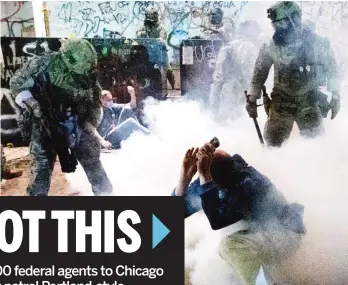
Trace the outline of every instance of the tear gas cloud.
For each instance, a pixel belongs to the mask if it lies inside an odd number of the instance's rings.
[[[348,279],[348,193],[347,173],[348,165],[348,131],[347,127],[348,117],[348,103],[345,95],[348,91],[348,83],[342,82],[342,109],[334,121],[327,117],[324,121],[326,131],[325,135],[314,140],[306,140],[300,137],[296,124],[290,139],[281,149],[268,149],[261,147],[252,121],[246,114],[238,120],[226,120],[222,123],[215,122],[212,112],[203,109],[197,102],[181,99],[158,102],[148,100],[146,104],[146,112],[152,131],[151,135],[134,134],[122,144],[122,149],[101,154],[102,162],[118,196],[168,196],[177,184],[183,157],[188,148],[202,145],[215,136],[219,138],[222,148],[232,154],[238,153],[244,157],[247,162],[269,177],[291,202],[298,202],[305,206],[304,218],[307,229],[307,233],[298,252],[282,264],[276,264],[277,278],[285,283],[279,284],[326,284],[345,285]],[[204,214],[199,213],[185,220],[186,234],[185,240],[186,260],[186,270],[189,274],[190,283],[194,285],[208,285],[215,284],[224,285],[239,284],[232,269],[219,256],[218,251],[219,241],[222,236],[235,231],[242,227],[242,223],[217,231],[212,231]],[[92,195],[91,188],[80,166],[77,173],[66,175],[72,190],[78,190],[83,195]],[[261,130],[266,121],[266,116],[261,106],[258,118]],[[270,92],[272,84],[272,74],[266,85]]]
[[[348,188],[345,174],[348,164],[348,137],[346,123],[348,119],[348,108],[342,108],[341,112],[335,120],[325,119],[326,135],[315,140],[305,140],[299,137],[299,133],[294,129],[291,139],[283,148],[271,150],[262,148],[259,143],[252,120],[245,116],[235,121],[227,121],[223,124],[216,124],[211,113],[205,111],[196,103],[192,101],[177,100],[161,102],[148,102],[146,114],[149,118],[152,133],[149,137],[136,133],[123,143],[121,150],[109,153],[102,153],[102,162],[114,186],[115,195],[123,195],[168,196],[174,188],[178,180],[182,158],[187,149],[194,146],[200,146],[216,135],[221,143],[220,148],[232,153],[239,153],[252,165],[271,179],[292,203],[296,201],[305,205],[305,220],[308,232],[302,246],[296,257],[279,269],[282,275],[288,274],[301,284],[344,284],[342,280],[348,280],[348,209],[346,205],[348,198]],[[198,285],[209,284],[232,284],[233,272],[218,256],[219,237],[227,231],[212,231],[205,216],[199,213],[186,220],[186,266],[191,272],[192,284]],[[80,168],[77,173],[67,175],[72,189],[82,191],[82,195],[91,195],[90,186],[82,170]],[[259,122],[262,127],[266,119],[261,109]]]

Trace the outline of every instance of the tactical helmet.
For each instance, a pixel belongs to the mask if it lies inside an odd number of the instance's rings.
[[[157,9],[155,7],[151,6],[146,9],[145,14],[146,21],[154,23],[158,22],[159,15]]]
[[[220,15],[222,18],[224,14],[222,9],[220,8],[215,8],[208,14],[213,15]]]
[[[67,39],[62,45],[60,49],[60,53],[63,60],[66,66],[73,72],[82,75],[87,75],[95,69],[97,65],[97,54],[92,44],[84,39]]]
[[[301,17],[302,12],[300,6],[294,2],[288,1],[284,1],[282,2],[278,2],[267,10],[268,18],[270,18],[272,22],[280,21],[280,20],[288,18],[291,21],[293,17],[293,14],[297,14]]]

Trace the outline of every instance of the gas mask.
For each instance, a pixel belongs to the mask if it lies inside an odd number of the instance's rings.
[[[281,45],[291,42],[295,39],[297,31],[301,29],[301,16],[302,14],[300,6],[294,2],[286,1],[283,2],[279,2],[267,10],[267,17],[272,21],[272,25],[275,31],[273,38],[276,44]]]
[[[279,45],[285,45],[288,37],[295,32],[295,30],[291,22],[287,19],[282,19],[282,20],[271,23],[275,31],[273,37],[274,42]]]
[[[223,13],[221,9],[216,8],[216,9],[213,10],[210,15],[210,20],[211,24],[216,25],[218,25],[222,23],[223,17]]]
[[[158,12],[152,7],[151,7],[146,11],[145,16],[145,20],[144,22],[145,26],[151,27],[155,26],[158,22],[159,18]]]

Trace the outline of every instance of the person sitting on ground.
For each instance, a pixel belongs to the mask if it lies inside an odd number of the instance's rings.
[[[302,215],[305,207],[296,203],[289,204],[283,195],[269,179],[247,163],[240,155],[236,154],[232,156],[221,150],[216,149],[209,143],[198,149],[192,148],[188,150],[183,161],[179,182],[171,196],[185,196],[185,218],[203,209],[213,230],[221,229],[243,220],[246,225],[245,229],[234,233],[223,238],[220,244],[220,255],[236,272],[244,284],[254,284],[257,277],[262,268],[266,276],[271,281],[274,270],[273,265],[289,256],[296,251],[305,232]],[[190,183],[197,171],[199,179]]]
[[[139,123],[135,114],[135,110],[137,107],[137,105],[134,88],[131,86],[127,86],[127,89],[130,95],[131,99],[128,104],[117,104],[113,102],[113,98],[111,93],[107,90],[102,90],[102,96],[103,116],[100,124],[97,130],[105,143],[101,146],[108,148],[112,147],[117,149],[121,147],[121,142],[127,139],[132,133],[138,131],[148,135],[150,131]]]

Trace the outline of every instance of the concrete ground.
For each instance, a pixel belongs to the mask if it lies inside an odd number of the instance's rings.
[[[29,147],[20,147],[14,148],[8,147],[4,147],[4,151],[7,162],[7,167],[14,171],[17,170],[22,170],[23,172],[22,176],[9,180],[5,180],[1,181],[1,185],[0,196],[26,196],[26,189],[29,182],[30,176],[30,168],[31,162],[29,152]],[[58,160],[57,160],[54,168],[49,196],[70,196],[74,194],[68,191],[68,183],[60,169],[60,164]]]

